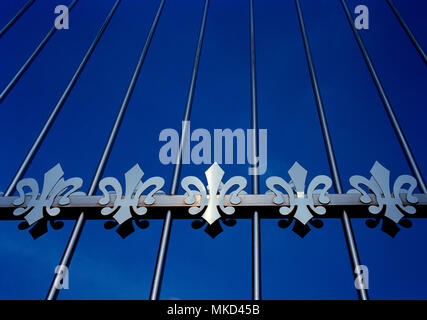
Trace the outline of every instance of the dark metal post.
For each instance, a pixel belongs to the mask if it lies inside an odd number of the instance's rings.
[[[177,160],[174,169],[171,188],[170,189],[170,194],[174,195],[178,190],[180,174],[182,165],[182,152],[185,148],[185,143],[188,132],[188,127],[191,114],[193,100],[201,52],[205,30],[206,23],[209,4],[209,0],[206,0],[205,3],[203,16],[200,29],[197,47],[193,67],[191,80],[183,121],[183,125],[181,134],[180,145],[177,156]],[[155,300],[159,299],[160,291],[168,245],[172,223],[172,212],[169,210],[166,215],[163,226],[156,264],[152,284],[150,295],[150,300]]]
[[[386,0],[395,15],[403,28],[412,42],[416,49],[419,53],[425,64],[427,65],[427,56],[423,49],[415,37],[407,24],[398,10],[394,4],[392,0]]]
[[[165,0],[162,0],[160,4],[143,48],[129,85],[113,127],[110,133],[109,138],[99,162],[88,193],[89,196],[93,194],[96,190],[112,148],[123,118],[125,112],[129,103],[132,94],[150,45],[153,36],[165,2]],[[85,216],[84,212],[81,212],[77,220],[62,257],[59,265],[61,266],[69,267],[70,263],[78,241],[84,226],[85,220]],[[55,275],[46,298],[48,300],[55,300],[59,292],[56,285],[60,282],[62,276],[58,273]]]
[[[16,14],[0,31],[0,39],[8,29],[18,20],[21,16],[34,2],[34,0],[29,0]]]
[[[256,161],[258,154],[259,144],[258,137],[257,99],[256,74],[256,62],[255,41],[254,18],[253,0],[249,0],[250,18],[250,63],[251,85],[251,127],[254,131],[252,138],[252,162],[255,167],[252,177],[252,194],[259,194],[259,178]],[[253,273],[253,290],[252,294],[253,300],[261,300],[261,275],[260,266],[261,262],[260,251],[260,220],[258,212],[255,210],[252,221],[252,245],[253,253],[252,257],[253,263],[252,269]]]
[[[57,30],[55,26],[54,25],[51,29],[40,43],[33,52],[23,65],[18,71],[6,87],[0,94],[0,104],[8,94],[12,88],[16,85],[17,82],[21,77],[44,47],[55,32]],[[68,7],[70,12],[77,2],[79,0],[73,0]]]
[[[61,109],[82,72],[102,36],[110,21],[120,1],[118,0],[113,7],[86,53],[81,62],[60,98],[33,144],[8,187],[5,193],[5,196],[10,196],[13,192],[17,183],[25,173],[34,156],[45,138],[57,115]]]
[[[355,27],[353,21],[353,19],[345,0],[341,0],[341,2],[351,28],[370,72],[379,94],[396,135],[405,155],[411,170],[418,182],[419,188],[423,193],[427,193],[427,189],[425,181],[423,177],[413,154],[399,123],[381,82],[361,37]]]
[[[303,18],[299,2],[299,0],[295,0],[298,16],[302,34],[309,70],[314,93],[323,136],[325,144],[331,173],[335,189],[338,194],[342,194],[343,192],[337,165],[327,122],[325,114],[322,100],[315,71],[310,49]],[[349,252],[353,270],[354,271],[356,267],[360,265],[360,261],[358,252],[350,220],[346,212],[344,210],[341,218],[344,230],[347,245]],[[363,288],[363,284],[359,283],[361,289],[357,290],[360,300],[369,300],[367,290]]]

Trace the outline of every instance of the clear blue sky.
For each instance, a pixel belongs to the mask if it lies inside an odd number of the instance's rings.
[[[338,0],[300,0],[338,163],[345,191],[349,188],[348,178],[354,174],[367,175],[376,159],[390,170],[393,179],[410,171]],[[159,3],[155,1],[123,0],[94,53],[26,174],[41,183],[44,173],[60,161],[66,177],[79,176],[85,180],[83,190],[88,189]],[[294,1],[255,0],[255,9],[259,127],[268,129],[268,170],[261,178],[262,193],[266,177],[278,175],[288,180],[287,170],[297,160],[309,171],[309,178],[329,171],[295,8]],[[200,0],[167,0],[148,54],[104,174],[124,180],[123,174],[138,162],[147,176],[159,175],[166,179],[165,191],[169,190],[173,167],[162,165],[158,158],[160,130],[181,127],[204,2]],[[80,0],[70,14],[70,30],[58,30],[1,106],[0,129],[1,145],[0,168],[0,191],[4,191],[113,5],[114,1]],[[313,229],[303,240],[290,229],[279,229],[276,220],[261,220],[262,266],[262,291],[264,299],[356,299],[350,262],[340,220],[326,219],[322,229]],[[191,128],[250,128],[249,31],[248,0],[211,0],[191,120]],[[213,240],[202,230],[192,229],[190,220],[176,220],[173,224],[161,295],[161,299],[251,299],[251,221],[239,219],[234,227],[223,226],[224,231]],[[88,221],[84,229],[70,268],[70,289],[61,291],[58,299],[147,299],[149,294],[163,221],[150,221],[150,228],[136,231],[124,240],[112,230],[105,230],[103,222]],[[361,33],[423,173],[427,175],[426,129],[427,69],[384,0],[348,0],[350,8],[363,3],[370,8],[370,29]],[[414,220],[412,229],[402,229],[393,239],[378,228],[370,230],[362,219],[352,219],[362,264],[368,265],[370,273],[370,297],[374,299],[427,299],[427,251],[424,244],[427,239],[427,222],[423,219]],[[52,230],[35,241],[27,231],[18,231],[17,222],[0,222],[0,299],[44,299],[74,223],[67,221],[61,230]],[[38,0],[0,40],[0,91],[5,86],[54,23],[54,6],[68,2],[55,0]],[[423,47],[427,48],[427,1],[394,0]],[[27,0],[3,0],[0,4],[0,26],[5,25]],[[183,165],[182,177],[195,174],[201,178],[208,165]],[[222,165],[227,177],[248,174],[246,165]]]

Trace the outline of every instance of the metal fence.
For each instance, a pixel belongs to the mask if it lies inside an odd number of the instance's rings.
[[[163,228],[152,283],[150,299],[155,300],[159,297],[173,219],[194,219],[194,215],[204,213],[202,217],[211,225],[226,221],[224,215],[215,218],[219,207],[225,215],[252,220],[252,281],[253,285],[252,296],[254,300],[261,300],[261,285],[260,218],[279,218],[279,214],[292,216],[295,221],[303,227],[313,218],[337,218],[341,220],[352,268],[348,273],[360,283],[356,289],[360,299],[369,300],[367,290],[354,272],[362,265],[353,233],[350,217],[364,217],[379,216],[390,224],[403,223],[406,217],[423,217],[422,212],[427,205],[427,187],[410,147],[364,43],[354,24],[354,18],[345,0],[340,0],[345,15],[377,89],[385,110],[414,177],[399,176],[391,193],[386,169],[378,163],[373,166],[370,179],[358,176],[351,177],[350,182],[356,189],[350,193],[344,192],[325,113],[302,11],[299,0],[295,0],[295,7],[298,18],[319,119],[332,179],[328,177],[316,177],[305,192],[305,170],[297,162],[291,170],[291,183],[276,177],[267,178],[268,194],[259,194],[259,174],[252,175],[252,189],[250,194],[240,193],[246,185],[246,179],[234,181],[241,189],[226,195],[230,188],[227,184],[220,187],[221,169],[215,163],[207,172],[209,197],[203,184],[192,177],[181,180],[182,153],[188,133],[199,65],[208,17],[210,1],[205,0],[184,115],[180,147],[168,195],[152,192],[147,195],[141,195],[149,186],[156,186],[155,191],[159,191],[164,183],[159,177],[141,185],[139,167],[132,168],[128,173],[137,180],[132,191],[109,193],[105,191],[106,185],[114,185],[114,181],[101,178],[143,65],[166,1],[160,1],[130,82],[89,188],[86,193],[75,193],[81,185],[79,178],[64,180],[62,169],[57,166],[46,173],[43,189],[40,194],[37,182],[23,178],[32,160],[42,144],[51,127],[122,1],[117,0],[114,4],[79,65],[25,157],[5,192],[0,198],[0,220],[24,220],[24,227],[35,225],[31,232],[41,232],[37,226],[50,222],[53,226],[57,220],[75,220],[74,227],[58,266],[69,267],[86,220],[91,219],[116,220],[116,224],[121,224],[128,219],[137,221],[143,213],[145,219],[163,219]],[[250,127],[258,133],[257,87],[255,45],[254,0],[249,0],[250,64],[251,103],[249,111],[251,115]],[[57,29],[53,26],[0,94],[0,102],[4,100],[50,39]],[[427,64],[426,54],[392,1],[386,0],[423,61]],[[56,272],[45,299],[57,299],[64,272]],[[1,38],[26,11],[30,10],[34,0],[29,0],[0,31]],[[258,152],[259,137],[254,133],[251,142],[254,160]],[[185,195],[177,195],[180,182],[187,187]],[[95,194],[98,189],[104,188],[104,197]],[[70,11],[79,0],[73,0],[68,7]],[[190,184],[199,188],[197,193],[188,188]],[[24,193],[24,187],[29,187],[33,193]],[[422,194],[413,194],[417,185]],[[326,192],[332,185],[336,193]],[[278,191],[277,186],[283,188],[286,192]],[[320,185],[324,185],[325,189],[315,189]],[[120,209],[121,215],[112,215]],[[402,188],[405,184],[411,186],[407,189]],[[13,196],[17,190],[20,196]]]

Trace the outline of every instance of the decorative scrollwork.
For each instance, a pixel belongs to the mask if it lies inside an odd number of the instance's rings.
[[[326,212],[326,208],[322,206],[315,206],[313,198],[315,194],[318,194],[320,204],[328,204],[330,200],[327,195],[327,192],[332,185],[332,181],[328,176],[322,175],[317,176],[310,182],[305,195],[305,184],[307,175],[307,171],[296,161],[288,172],[291,179],[289,183],[280,177],[275,176],[269,177],[266,181],[266,185],[270,192],[274,194],[273,202],[278,205],[282,205],[278,211],[283,215],[289,215],[297,209],[293,217],[305,225],[314,217],[312,213],[313,212],[319,215],[324,215]],[[285,198],[283,193],[275,187],[277,186],[283,188],[289,196],[289,203],[285,203]],[[321,185],[325,186],[321,189],[316,189]],[[315,192],[319,190],[319,194]]]
[[[19,196],[13,203],[13,205],[21,207],[15,209],[12,213],[16,216],[27,214],[24,219],[31,225],[43,218],[43,211],[46,209],[47,214],[51,216],[55,216],[59,214],[61,208],[52,205],[56,197],[59,197],[58,205],[64,206],[70,203],[70,198],[68,197],[72,194],[78,194],[77,190],[82,186],[83,180],[77,177],[66,180],[63,177],[64,173],[59,162],[57,165],[45,173],[43,186],[41,194],[39,196],[39,186],[36,180],[32,178],[26,178],[19,181],[16,187]],[[25,193],[24,188],[27,187],[31,189],[30,193]],[[26,195],[31,197],[29,201],[25,202]]]
[[[237,186],[237,189],[230,193],[230,202],[234,205],[239,204],[241,200],[237,195],[245,193],[243,190],[246,186],[247,182],[245,178],[240,176],[231,177],[225,184],[221,182],[224,175],[224,172],[216,162],[205,172],[208,185],[209,196],[203,183],[199,178],[192,176],[185,177],[181,182],[182,187],[186,193],[185,203],[190,205],[196,203],[196,196],[200,196],[200,202],[198,206],[193,206],[189,208],[189,213],[195,215],[199,213],[207,206],[202,218],[211,225],[216,221],[222,217],[218,210],[218,206],[226,215],[231,215],[235,212],[235,208],[232,206],[224,206],[224,199],[226,194],[232,187]],[[198,190],[193,190],[189,187],[193,186]]]
[[[413,194],[418,185],[416,179],[409,175],[401,175],[394,182],[390,180],[390,171],[376,161],[370,170],[371,178],[355,175],[348,180],[353,188],[347,192],[357,195],[335,197],[327,193],[332,186],[332,179],[324,175],[315,176],[307,185],[307,171],[296,161],[288,172],[290,178],[289,182],[278,176],[267,177],[266,185],[272,197],[254,195],[243,198],[245,202],[241,206],[275,206],[283,217],[279,223],[280,227],[289,227],[295,219],[294,231],[303,236],[310,230],[310,226],[321,227],[320,217],[325,215],[329,204],[332,207],[347,206],[347,197],[349,207],[345,210],[349,212],[355,207],[367,207],[369,212],[375,216],[366,222],[369,227],[376,227],[382,221],[382,230],[393,236],[399,231],[398,225],[409,228],[412,222],[404,218],[416,214],[416,205],[420,201],[420,206],[425,206],[425,200],[419,195],[420,200]],[[55,218],[64,206],[79,208],[79,201],[86,205],[88,200],[71,196],[85,193],[78,192],[84,181],[80,178],[76,177],[65,180],[61,166],[59,163],[45,173],[41,194],[38,182],[32,178],[25,178],[17,183],[16,188],[18,195],[10,200],[0,194],[0,205],[10,207],[11,200],[14,215],[26,220],[21,223],[20,230],[32,226],[33,236],[47,232],[47,222],[51,223],[53,228],[58,229],[62,224]],[[206,231],[215,237],[219,232],[221,225],[234,226],[234,214],[237,206],[241,203],[247,181],[244,177],[236,176],[222,182],[225,173],[216,162],[205,171],[206,182],[192,175],[182,179],[181,186],[185,192],[184,201],[189,213],[194,216],[198,215],[202,220],[193,223],[194,228],[198,228],[207,223]],[[109,219],[105,226],[108,230],[120,224],[116,231],[124,238],[135,224],[141,228],[145,228],[149,225],[144,216],[148,207],[154,204],[166,181],[160,177],[152,177],[144,181],[140,180],[145,175],[137,163],[125,175],[125,190],[117,179],[112,177],[103,178],[98,185],[102,195],[97,201],[101,208],[100,213],[104,216],[112,216],[113,221]],[[171,198],[175,204],[181,208],[182,197]],[[169,198],[165,201],[160,201],[156,206],[161,207],[165,204],[170,205]],[[90,206],[95,206],[91,199]],[[219,219],[223,223],[216,223]]]
[[[416,204],[419,200],[412,194],[417,186],[417,182],[414,177],[407,175],[400,175],[395,181],[393,187],[393,195],[390,190],[390,171],[383,166],[377,161],[370,170],[371,176],[369,180],[363,176],[357,175],[350,177],[350,183],[355,189],[349,190],[349,193],[357,192],[361,194],[360,201],[365,204],[371,204],[368,209],[370,213],[376,215],[383,211],[385,206],[385,211],[384,216],[397,224],[404,217],[403,213],[412,214],[416,214],[416,209],[410,204]],[[375,206],[374,201],[362,187],[363,185],[369,189],[374,195],[377,203]],[[406,194],[406,200],[408,204],[404,206],[400,194]],[[409,185],[408,189],[403,188],[404,185]]]
[[[98,203],[102,205],[106,205],[113,201],[113,205],[102,208],[101,213],[104,215],[109,215],[116,212],[113,217],[120,225],[132,217],[132,212],[139,216],[143,215],[147,212],[147,208],[143,206],[138,206],[140,196],[141,196],[144,191],[153,186],[155,187],[145,196],[144,204],[149,205],[153,204],[155,201],[154,194],[158,192],[163,187],[165,182],[163,178],[159,177],[152,177],[144,182],[140,181],[144,174],[144,173],[137,163],[135,166],[125,173],[125,192],[124,197],[120,182],[116,178],[108,177],[102,179],[99,184],[99,189],[103,192],[103,196]],[[107,186],[113,187],[113,194],[107,190]]]

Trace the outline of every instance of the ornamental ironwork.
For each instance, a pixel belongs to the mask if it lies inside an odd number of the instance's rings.
[[[55,229],[60,229],[64,223],[59,220],[76,219],[76,211],[88,213],[90,219],[105,219],[105,229],[117,227],[116,232],[124,238],[134,231],[133,223],[143,230],[149,226],[149,219],[163,218],[165,213],[172,208],[185,210],[173,210],[177,218],[191,219],[202,218],[192,222],[192,226],[197,229],[207,223],[206,231],[210,236],[215,237],[222,232],[220,221],[228,227],[236,224],[235,218],[248,218],[248,207],[259,212],[262,218],[277,218],[280,227],[286,228],[296,221],[292,230],[303,238],[310,230],[309,224],[319,229],[324,223],[318,218],[338,218],[344,209],[353,217],[367,218],[366,225],[373,229],[383,220],[382,231],[394,237],[400,229],[398,225],[408,228],[412,226],[412,222],[406,218],[423,217],[423,211],[418,209],[427,205],[427,194],[414,194],[417,187],[417,180],[409,175],[401,175],[394,181],[390,181],[390,171],[376,161],[372,168],[370,178],[357,175],[352,176],[348,182],[353,188],[345,194],[330,193],[333,181],[326,175],[318,175],[308,181],[308,171],[297,162],[288,170],[289,180],[276,176],[267,177],[265,184],[268,191],[264,194],[246,194],[247,179],[241,176],[235,176],[223,181],[225,174],[224,170],[216,162],[205,171],[206,184],[196,176],[187,176],[180,181],[184,194],[166,195],[162,189],[165,183],[164,178],[156,176],[143,180],[144,173],[139,165],[135,165],[125,173],[125,184],[123,188],[119,180],[113,177],[105,177],[97,184],[101,195],[87,195],[79,190],[84,182],[81,178],[76,177],[65,180],[62,166],[58,164],[45,173],[41,193],[37,181],[31,177],[19,180],[16,186],[17,196],[5,196],[0,193],[0,219],[7,220],[23,218],[25,220],[17,227],[25,229],[35,224],[30,232],[35,239],[47,232],[47,221]],[[154,211],[147,216],[148,209]],[[6,212],[13,212],[13,218]]]
[[[371,175],[370,179],[359,175],[351,176],[350,183],[355,189],[349,190],[349,193],[360,193],[360,201],[365,204],[370,204],[368,209],[370,213],[377,215],[383,212],[385,217],[397,224],[404,217],[404,213],[411,215],[416,214],[416,209],[413,205],[417,203],[418,199],[412,194],[417,186],[417,182],[415,178],[409,175],[400,175],[394,182],[392,192],[390,188],[390,171],[376,161],[370,171]],[[372,197],[363,187],[374,193]],[[406,185],[410,185],[408,189],[402,188]],[[402,200],[403,198],[407,204],[405,206]]]
[[[320,215],[324,215],[326,212],[326,208],[322,206],[315,206],[313,199],[317,190],[318,199],[321,204],[328,204],[330,200],[327,195],[327,192],[332,185],[332,181],[328,176],[320,175],[312,179],[307,188],[307,192],[305,193],[306,188],[305,187],[307,176],[307,171],[296,161],[288,172],[291,179],[288,183],[282,178],[277,176],[269,177],[266,181],[266,185],[270,192],[274,194],[273,202],[278,205],[281,205],[279,212],[283,215],[287,215],[294,213],[293,217],[303,224],[307,224],[314,216],[313,213]],[[286,204],[284,194],[276,187],[281,187],[287,193],[289,201]],[[324,187],[320,189],[316,189],[323,184]]]
[[[186,193],[185,203],[191,205],[196,203],[196,196],[199,196],[200,201],[199,201],[198,205],[193,206],[187,211],[192,215],[196,215],[199,213],[206,207],[206,209],[202,216],[203,219],[211,225],[221,217],[218,208],[227,215],[231,215],[236,211],[233,207],[224,205],[224,199],[227,192],[236,185],[238,188],[230,193],[230,203],[236,205],[240,203],[239,194],[245,194],[244,189],[248,183],[244,177],[238,176],[233,177],[226,181],[226,184],[222,183],[224,172],[216,162],[205,172],[205,173],[208,184],[207,188],[209,192],[209,196],[203,183],[199,178],[192,176],[185,177],[181,182],[182,187]],[[198,190],[193,190],[189,187],[194,186]]]
[[[19,181],[16,188],[19,196],[13,203],[14,206],[20,206],[13,211],[14,216],[26,215],[24,217],[30,226],[44,217],[44,212],[51,216],[55,216],[59,214],[61,206],[64,206],[70,203],[70,196],[77,193],[76,191],[82,186],[83,180],[77,177],[64,180],[64,173],[60,164],[58,164],[45,173],[41,194],[39,194],[39,186],[36,180],[32,178],[26,178]],[[57,197],[59,200],[57,205],[53,205],[54,201]],[[28,187],[31,191],[26,193],[24,189]],[[27,196],[31,197],[27,202],[26,199]],[[84,194],[80,192],[79,194]]]
[[[105,206],[101,211],[101,215],[108,215],[115,213],[112,217],[120,224],[132,218],[132,212],[141,217],[147,212],[147,208],[144,206],[139,206],[139,200],[143,192],[152,187],[151,191],[144,197],[143,203],[146,205],[152,205],[155,201],[154,194],[159,192],[164,185],[165,182],[163,178],[159,177],[151,177],[144,182],[140,181],[144,174],[144,173],[137,163],[135,166],[125,173],[125,192],[123,196],[123,190],[119,181],[113,177],[107,177],[102,179],[99,184],[99,189],[103,192],[103,196],[98,203]],[[112,187],[113,192],[109,192],[107,189],[108,186]],[[108,205],[112,202],[112,206]]]

